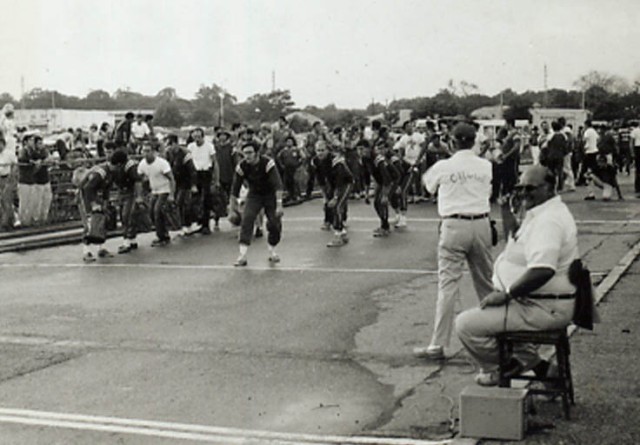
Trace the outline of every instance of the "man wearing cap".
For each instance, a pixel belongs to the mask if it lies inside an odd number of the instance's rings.
[[[456,318],[456,330],[461,341],[473,360],[479,364],[481,372],[475,377],[479,385],[489,386],[498,384],[499,353],[495,335],[505,331],[533,331],[565,328],[571,322],[574,312],[576,287],[569,281],[569,268],[573,261],[578,258],[577,227],[574,219],[567,206],[555,192],[557,179],[549,169],[540,165],[535,165],[524,171],[516,190],[522,199],[522,205],[526,212],[524,219],[514,235],[510,236],[504,250],[496,259],[493,275],[493,291],[486,295],[478,307],[463,312]],[[543,362],[533,346],[525,344],[522,348],[515,349],[507,370],[513,376],[532,368],[538,374],[546,374],[549,362]]]
[[[438,161],[423,176],[424,185],[431,194],[438,193],[438,213],[442,219],[438,247],[438,292],[433,335],[429,346],[417,348],[413,351],[418,356],[436,359],[444,358],[444,348],[448,347],[453,326],[454,306],[460,292],[459,285],[465,261],[468,265],[477,295],[481,299],[493,289],[491,282],[492,262],[491,250],[492,242],[491,227],[489,218],[492,171],[492,167],[490,162],[477,156],[471,149],[475,142],[475,127],[466,123],[459,123],[453,130],[456,151],[450,158]]]

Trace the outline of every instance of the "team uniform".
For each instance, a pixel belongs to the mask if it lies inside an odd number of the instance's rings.
[[[326,178],[329,176],[331,168],[332,160],[331,156],[327,156],[325,159],[321,159],[316,156],[310,162],[311,170],[321,189],[323,194],[324,204],[323,208],[324,212],[324,218],[322,228],[324,230],[330,230],[333,221],[331,211],[327,205],[329,200],[327,192],[328,191]]]
[[[388,236],[390,227],[388,217],[389,219],[388,202],[387,204],[388,193],[391,186],[392,182],[386,160],[382,154],[378,154],[373,158],[364,158],[365,167],[375,182],[374,199],[374,208],[380,220],[381,224],[374,232],[374,236],[379,237]]]
[[[128,160],[123,169],[115,172],[113,176],[113,181],[118,188],[119,194],[120,215],[123,231],[124,244],[119,249],[119,253],[125,253],[133,249],[137,248],[136,238],[137,234],[137,229],[136,224],[132,217],[136,197],[135,195],[136,183],[140,184],[141,178],[137,171],[138,163],[133,160]]]
[[[188,235],[192,233],[188,229],[197,222],[199,212],[193,210],[192,188],[196,186],[197,176],[196,170],[192,160],[192,156],[188,149],[176,145],[167,151],[167,158],[174,176],[176,186],[175,197],[175,202],[179,212],[181,223],[183,228],[182,235]]]
[[[340,154],[329,154],[327,157],[329,168],[320,171],[317,177],[320,184],[323,188],[326,202],[325,207],[325,218],[329,217],[336,236],[334,240],[327,244],[328,247],[338,247],[344,244],[348,241],[347,234],[344,224],[347,218],[348,208],[348,199],[352,189],[354,180],[353,174],[348,167],[345,158]]]
[[[231,195],[238,199],[243,182],[247,185],[249,189],[241,222],[240,243],[248,247],[251,243],[255,220],[259,212],[264,209],[267,218],[268,244],[275,247],[280,241],[282,227],[280,219],[276,214],[276,191],[282,190],[282,182],[275,163],[270,157],[260,156],[255,166],[244,160],[236,166]]]
[[[392,184],[390,194],[390,204],[396,214],[395,228],[406,227],[406,213],[408,205],[408,201],[407,197],[408,193],[409,182],[411,178],[411,165],[396,155],[387,155],[389,173],[392,180]]]

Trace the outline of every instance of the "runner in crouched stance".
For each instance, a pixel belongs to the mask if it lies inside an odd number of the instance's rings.
[[[241,148],[244,158],[237,166],[234,175],[231,193],[230,208],[232,214],[238,211],[238,199],[241,187],[245,183],[248,187],[248,194],[242,218],[239,245],[239,256],[234,265],[239,267],[247,265],[247,256],[248,248],[251,242],[255,220],[260,210],[264,209],[267,218],[268,244],[270,253],[269,262],[273,264],[281,261],[275,250],[281,238],[282,225],[281,218],[283,213],[282,206],[282,182],[274,161],[269,157],[258,154],[259,148],[257,143],[251,141],[243,143]]]
[[[327,161],[328,169],[318,169],[317,179],[322,188],[326,203],[326,211],[333,227],[335,236],[333,240],[327,244],[327,247],[340,247],[348,242],[347,232],[344,223],[347,217],[348,205],[348,198],[352,188],[354,179],[352,174],[347,165],[344,157],[340,152],[332,153],[328,152],[326,141],[320,140],[315,144],[316,156],[321,164]]]

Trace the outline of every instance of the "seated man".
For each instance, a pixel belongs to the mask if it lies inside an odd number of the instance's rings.
[[[473,360],[479,364],[481,371],[475,378],[479,385],[492,386],[498,383],[499,354],[495,335],[501,332],[526,330],[537,331],[565,328],[571,322],[574,311],[576,287],[569,281],[568,271],[573,260],[578,258],[577,229],[574,219],[567,207],[555,193],[556,177],[545,167],[536,164],[523,173],[517,189],[521,195],[526,214],[521,225],[509,239],[504,250],[494,263],[493,284],[495,289],[482,300],[479,307],[465,311],[456,318],[456,329],[461,341]],[[533,345],[523,345],[515,350],[509,366],[509,374],[515,375],[530,369],[546,372],[546,362],[542,362]]]

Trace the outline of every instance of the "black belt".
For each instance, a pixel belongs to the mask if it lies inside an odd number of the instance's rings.
[[[575,294],[531,294],[526,297],[532,299],[536,299],[555,300],[558,299],[573,299],[575,296]]]
[[[484,213],[482,214],[471,215],[463,214],[455,214],[449,215],[442,217],[445,219],[456,219],[471,220],[475,220],[487,218],[489,215],[489,213]]]

